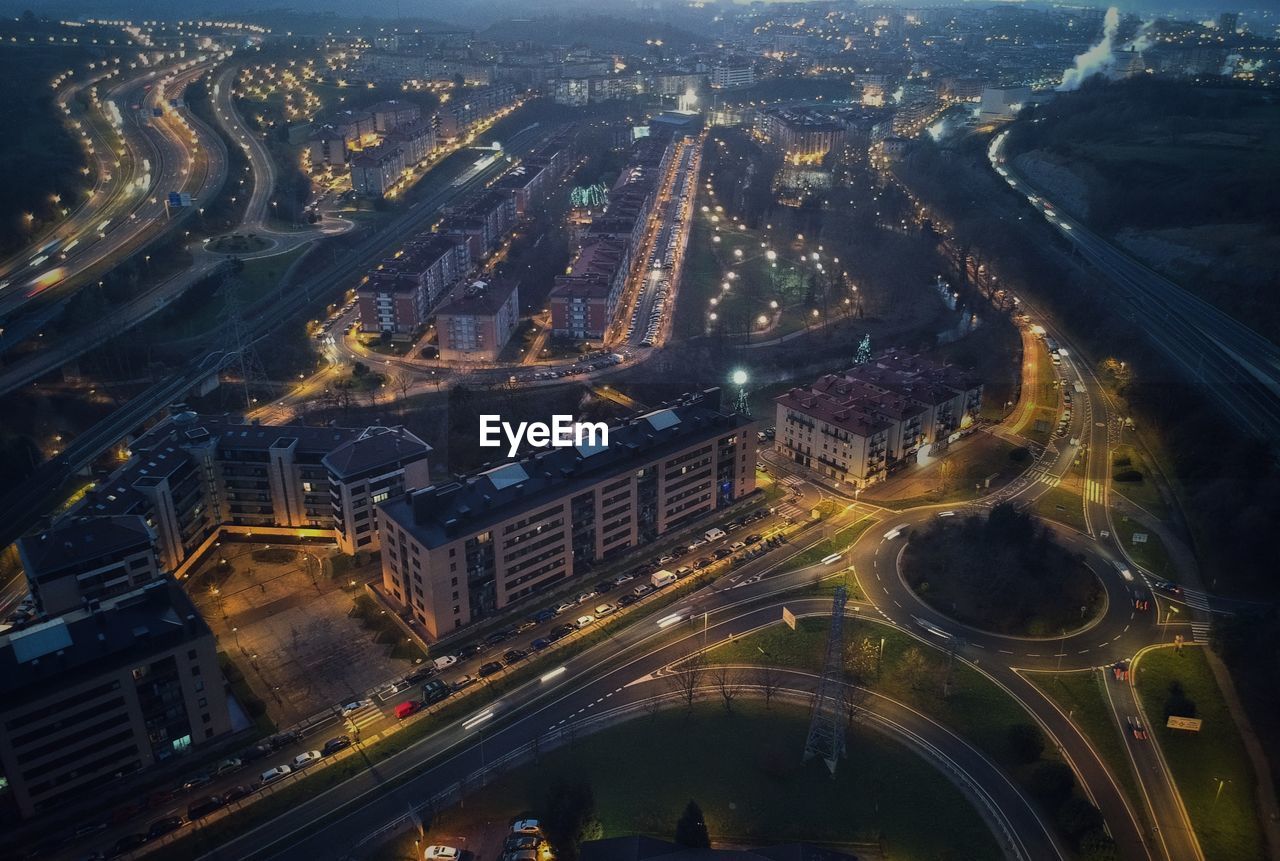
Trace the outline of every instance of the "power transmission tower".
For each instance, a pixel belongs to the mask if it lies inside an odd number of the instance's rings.
[[[255,390],[271,389],[271,385],[260,357],[254,345],[254,338],[244,319],[241,304],[235,294],[234,285],[227,285],[228,297],[225,304],[226,326],[229,342],[228,349],[236,358],[240,372],[243,397],[243,408],[246,413],[252,409],[256,401],[251,392]]]
[[[806,762],[816,756],[821,757],[834,777],[838,760],[846,756],[846,740],[842,725],[846,711],[846,688],[843,676],[844,650],[843,621],[847,595],[847,589],[843,584],[837,587],[833,600],[831,625],[822,675],[815,699],[803,757]]]

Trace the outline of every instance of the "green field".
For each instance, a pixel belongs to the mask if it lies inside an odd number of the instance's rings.
[[[1201,648],[1187,646],[1178,651],[1171,648],[1153,650],[1135,661],[1137,687],[1155,738],[1159,743],[1190,818],[1207,861],[1232,861],[1265,857],[1265,846],[1256,813],[1254,774],[1236,726]],[[1165,727],[1167,710],[1178,699],[1171,695],[1171,685],[1180,684],[1185,700],[1191,703],[1174,707],[1174,713],[1203,719],[1200,732],[1179,731]]]
[[[1036,499],[1033,509],[1041,517],[1061,523],[1083,532],[1086,528],[1083,511],[1082,497],[1079,493],[1057,485]]]
[[[431,823],[425,835],[469,833],[484,823],[504,821],[525,811],[537,812],[557,778],[590,783],[604,837],[638,834],[669,840],[686,801],[695,799],[703,809],[712,842],[743,846],[799,841],[856,848],[859,843],[886,846],[894,858],[937,859],[954,857],[952,847],[962,845],[965,859],[999,859],[999,849],[977,812],[950,782],[906,747],[856,724],[849,738],[849,763],[832,779],[820,761],[800,762],[808,723],[807,709],[775,703],[768,711],[761,703],[738,700],[729,714],[719,705],[698,705],[691,714],[678,710],[637,718],[619,727],[594,734],[543,757],[535,767],[523,767],[495,781]],[[375,859],[410,859],[414,850],[413,835],[383,847]]]

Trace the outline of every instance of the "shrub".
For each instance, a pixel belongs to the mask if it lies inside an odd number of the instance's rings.
[[[1125,483],[1139,483],[1143,481],[1143,476],[1141,472],[1135,469],[1124,469],[1114,474],[1113,478],[1116,482]]]

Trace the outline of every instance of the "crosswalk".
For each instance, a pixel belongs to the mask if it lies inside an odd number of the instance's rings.
[[[798,506],[791,502],[787,502],[778,506],[777,510],[783,517],[795,520],[804,518],[805,512]]]
[[[1103,487],[1101,483],[1088,478],[1085,482],[1085,490],[1086,498],[1091,502],[1101,504],[1103,501]]]
[[[1185,589],[1182,595],[1182,599],[1188,606],[1212,613],[1213,609],[1206,594],[1197,590]]]
[[[1045,484],[1051,487],[1058,486],[1061,482],[1061,477],[1050,473],[1042,469],[1033,469],[1026,474],[1031,483],[1040,483]]]
[[[370,703],[363,706],[359,709],[346,717],[347,726],[362,730],[369,725],[379,722],[383,719],[383,714],[377,706]]]
[[[805,483],[804,479],[794,475],[785,475],[779,479],[779,482],[784,485],[791,488],[796,489],[800,488]]]
[[[1194,642],[1209,642],[1211,634],[1211,625],[1208,623],[1193,621],[1191,624]]]

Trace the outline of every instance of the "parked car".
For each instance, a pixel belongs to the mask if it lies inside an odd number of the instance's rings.
[[[503,666],[500,662],[494,661],[486,663],[479,668],[478,673],[481,678],[487,677],[502,671]]]
[[[256,791],[256,787],[249,785],[236,785],[222,794],[224,803],[230,803],[246,797]]]
[[[268,742],[264,742],[239,753],[238,757],[242,762],[247,763],[261,759],[269,755],[274,750]]]
[[[118,839],[107,854],[112,858],[127,854],[132,852],[149,842],[146,834],[136,833],[123,836]]]
[[[481,645],[473,643],[460,648],[455,656],[460,660],[466,660],[480,653],[484,649]]]
[[[618,601],[618,607],[628,607],[640,600],[638,596],[629,593],[620,597]]]
[[[597,619],[608,615],[612,613],[617,609],[615,605],[610,603],[603,603],[596,606],[594,610],[594,614]]]
[[[531,818],[518,819],[513,822],[511,829],[512,833],[536,834],[540,834],[540,824],[539,820]]]
[[[434,658],[433,665],[435,670],[439,671],[452,666],[457,663],[458,659],[455,655],[447,655]]]
[[[594,591],[579,594],[575,602],[579,605],[586,603],[599,596],[598,593]]]
[[[345,719],[370,704],[368,700],[356,700],[343,705],[340,711],[340,716]]]
[[[532,641],[531,648],[535,651],[540,651],[552,645],[552,640],[545,637],[541,637]]]
[[[556,616],[573,609],[577,606],[576,603],[563,602],[556,607],[554,612]]]
[[[550,638],[554,641],[567,636],[577,630],[577,626],[572,623],[565,623],[553,628],[550,633]]]
[[[541,840],[534,834],[521,832],[509,835],[504,842],[504,852],[527,850],[536,850]]]
[[[413,685],[424,681],[434,675],[436,671],[433,665],[424,665],[419,667],[404,677],[404,682],[409,685]]]
[[[172,815],[157,820],[151,823],[146,834],[147,841],[155,840],[181,828],[184,823],[182,816]]]
[[[188,806],[188,820],[193,821],[209,814],[224,806],[225,802],[221,796],[217,795],[211,795],[191,802]]]
[[[326,757],[350,746],[351,741],[348,735],[343,735],[329,739],[323,746],[321,750],[321,755]]]
[[[206,773],[201,773],[191,776],[184,781],[181,788],[185,791],[208,785],[212,782],[212,777]]]
[[[293,760],[292,765],[295,770],[301,769],[317,761],[323,757],[319,750],[310,750],[299,754]]]
[[[485,643],[491,646],[496,645],[506,640],[508,636],[505,631],[497,631],[488,635],[485,639]]]
[[[503,654],[503,660],[509,665],[513,664],[525,658],[529,654],[525,651],[520,649],[511,649]]]
[[[231,757],[220,762],[214,769],[213,774],[216,776],[221,776],[232,772],[242,767],[243,763],[241,759],[235,757]]]
[[[273,749],[277,750],[300,740],[299,732],[288,730],[276,734],[270,737],[269,742]]]
[[[558,613],[553,609],[545,609],[535,614],[534,619],[539,624],[551,621]]]
[[[453,682],[453,689],[455,692],[466,688],[475,683],[478,680],[473,676],[468,674],[463,676]]]
[[[457,861],[461,858],[461,853],[459,849],[453,847],[441,845],[432,845],[425,848],[423,857],[424,861]]]
[[[594,616],[587,614],[577,618],[575,621],[576,626],[581,629],[591,624],[596,620]]]
[[[395,711],[395,715],[397,719],[404,719],[412,715],[421,708],[421,703],[417,701],[405,701],[396,706]]]

